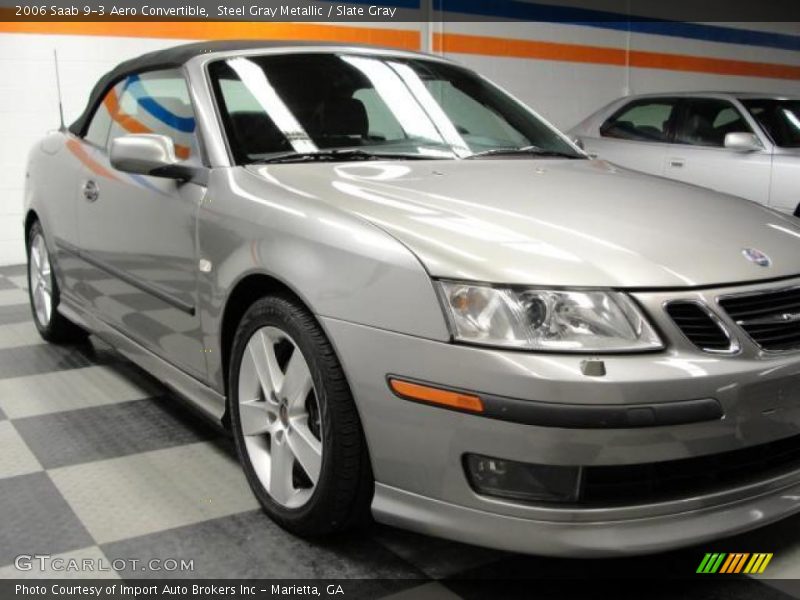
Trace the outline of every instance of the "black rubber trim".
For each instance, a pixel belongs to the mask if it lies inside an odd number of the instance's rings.
[[[391,374],[386,377],[391,392],[400,398],[435,407],[471,415],[527,425],[572,429],[625,429],[676,425],[718,420],[725,416],[720,403],[714,398],[683,400],[658,404],[596,405],[553,403],[517,399],[439,385],[407,377]],[[390,385],[391,378],[447,391],[477,396],[483,403],[484,409],[482,413],[416,400],[395,392]]]
[[[55,244],[58,249],[75,256],[97,268],[121,280],[142,291],[151,295],[181,311],[191,316],[195,315],[195,307],[186,303],[163,291],[111,265],[76,247],[62,239],[56,237]]]

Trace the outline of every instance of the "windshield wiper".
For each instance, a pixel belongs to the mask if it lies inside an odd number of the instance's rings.
[[[536,146],[531,145],[522,147],[503,147],[490,149],[469,155],[464,159],[472,159],[490,156],[517,155],[525,155],[547,157],[558,157],[574,159],[585,158],[584,156],[567,152],[546,149]]]
[[[397,160],[432,160],[441,159],[446,157],[433,156],[425,154],[411,153],[372,152],[357,148],[355,149],[344,149],[322,150],[315,152],[286,152],[255,160],[250,164],[266,164],[300,162],[337,161],[380,160],[392,159]]]

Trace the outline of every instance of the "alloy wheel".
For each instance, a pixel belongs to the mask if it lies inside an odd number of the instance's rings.
[[[29,265],[29,274],[31,290],[31,295],[37,320],[41,326],[48,327],[52,314],[52,278],[49,254],[42,234],[37,232],[31,241]]]
[[[275,502],[287,508],[299,508],[309,501],[318,482],[322,465],[323,448],[319,404],[310,369],[299,347],[287,333],[275,327],[267,326],[259,329],[251,336],[244,350],[238,380],[238,411],[245,448],[255,473],[266,491]]]

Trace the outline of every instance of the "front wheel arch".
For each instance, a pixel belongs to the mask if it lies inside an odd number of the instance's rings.
[[[33,224],[40,221],[39,217],[35,210],[29,209],[26,215],[24,223],[24,237],[26,245],[26,253],[29,239],[30,231]]]
[[[254,492],[267,513],[283,527],[299,535],[321,535],[340,532],[369,522],[369,510],[374,488],[370,454],[358,409],[347,376],[328,335],[315,316],[296,296],[280,292],[263,295],[247,308],[237,328],[230,354],[227,405],[229,424],[244,468]],[[283,506],[270,496],[257,472],[246,442],[247,435],[260,435],[259,431],[245,435],[241,419],[240,385],[245,356],[252,334],[271,328],[291,340],[296,352],[301,352],[310,367],[317,386],[315,394],[321,421],[319,426],[325,433],[319,438],[329,459],[323,459],[323,469],[311,499],[298,507]],[[292,426],[283,421],[288,433]],[[273,402],[278,402],[278,396],[272,393]],[[279,419],[273,418],[270,423],[277,424]],[[266,389],[278,389],[269,384]],[[274,439],[270,444],[274,452]],[[334,462],[325,467],[332,458]]]
[[[228,375],[232,347],[237,328],[247,310],[257,301],[265,296],[281,294],[290,296],[309,310],[307,304],[283,282],[269,275],[262,273],[252,273],[239,280],[228,295],[222,311],[222,317],[219,329],[219,336],[223,389],[228,390]]]

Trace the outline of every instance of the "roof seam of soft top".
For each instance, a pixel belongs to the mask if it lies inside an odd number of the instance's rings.
[[[304,41],[240,40],[220,40],[185,44],[151,52],[123,62],[100,78],[90,93],[89,100],[83,112],[67,129],[76,136],[82,136],[94,111],[109,88],[126,76],[132,73],[158,69],[176,68],[180,67],[194,57],[211,53],[238,50],[249,50],[311,46],[332,47],[358,47],[390,50],[396,52],[398,48],[384,48],[359,44],[338,43],[319,41]]]

